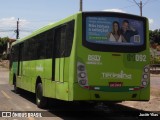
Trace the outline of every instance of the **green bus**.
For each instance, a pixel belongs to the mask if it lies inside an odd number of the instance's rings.
[[[13,84],[16,92],[20,88],[35,93],[37,106],[43,108],[47,102],[47,98],[52,98],[58,100],[78,102],[106,102],[110,101],[114,102],[119,101],[148,101],[150,98],[150,82],[149,57],[150,59],[149,50],[149,30],[147,18],[129,14],[112,12],[79,12],[58,22],[46,26],[34,32],[30,35],[22,39],[16,41],[12,46],[11,52],[10,77],[10,84]]]

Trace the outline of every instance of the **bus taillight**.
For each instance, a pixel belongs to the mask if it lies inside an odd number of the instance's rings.
[[[148,84],[149,80],[148,80],[150,77],[150,73],[149,66],[145,66],[143,72],[141,84],[141,86],[146,87]]]
[[[88,81],[86,69],[84,64],[79,62],[78,61],[77,68],[77,76],[79,85],[86,88],[87,85],[88,87]]]
[[[86,73],[84,72],[80,72],[79,75],[80,78],[85,78],[86,77]]]

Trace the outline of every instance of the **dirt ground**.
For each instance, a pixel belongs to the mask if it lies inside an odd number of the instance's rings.
[[[146,102],[136,101],[125,101],[121,103],[119,103],[133,108],[135,108],[141,110],[147,111],[156,112],[160,114],[160,87],[158,88],[157,88],[153,86],[151,86],[150,93],[150,100]],[[160,74],[159,74],[155,76],[158,77],[156,78],[160,79]]]
[[[7,60],[0,60],[0,66],[2,66],[9,69],[9,61]]]

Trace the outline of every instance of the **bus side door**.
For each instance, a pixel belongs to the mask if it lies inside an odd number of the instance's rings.
[[[55,30],[55,42],[54,46],[55,50],[55,59],[56,57],[55,62],[55,81],[64,82],[64,68],[65,64],[64,66],[65,60],[64,56],[65,52],[65,41],[66,29],[66,25],[62,25],[64,26],[61,26]]]

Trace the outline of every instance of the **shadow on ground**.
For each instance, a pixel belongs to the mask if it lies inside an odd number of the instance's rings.
[[[82,120],[80,119],[87,120],[91,120],[89,119],[96,120],[106,120],[104,119],[111,120],[117,120],[121,119],[126,120],[130,119],[133,120],[159,120],[160,116],[160,110],[158,113],[155,111],[145,111],[134,108],[129,107],[118,104],[109,103],[106,105],[101,104],[94,106],[89,105],[91,104],[83,104],[70,102],[56,101],[58,100],[49,99],[48,102],[49,103],[47,108],[43,110],[42,111],[43,116],[53,117],[57,116],[63,119],[68,120]],[[35,94],[22,90],[19,95],[22,97],[35,104]],[[139,116],[141,114],[146,115],[150,115],[148,116]],[[159,115],[158,116],[151,116],[151,114]],[[12,92],[14,92],[13,89]]]

